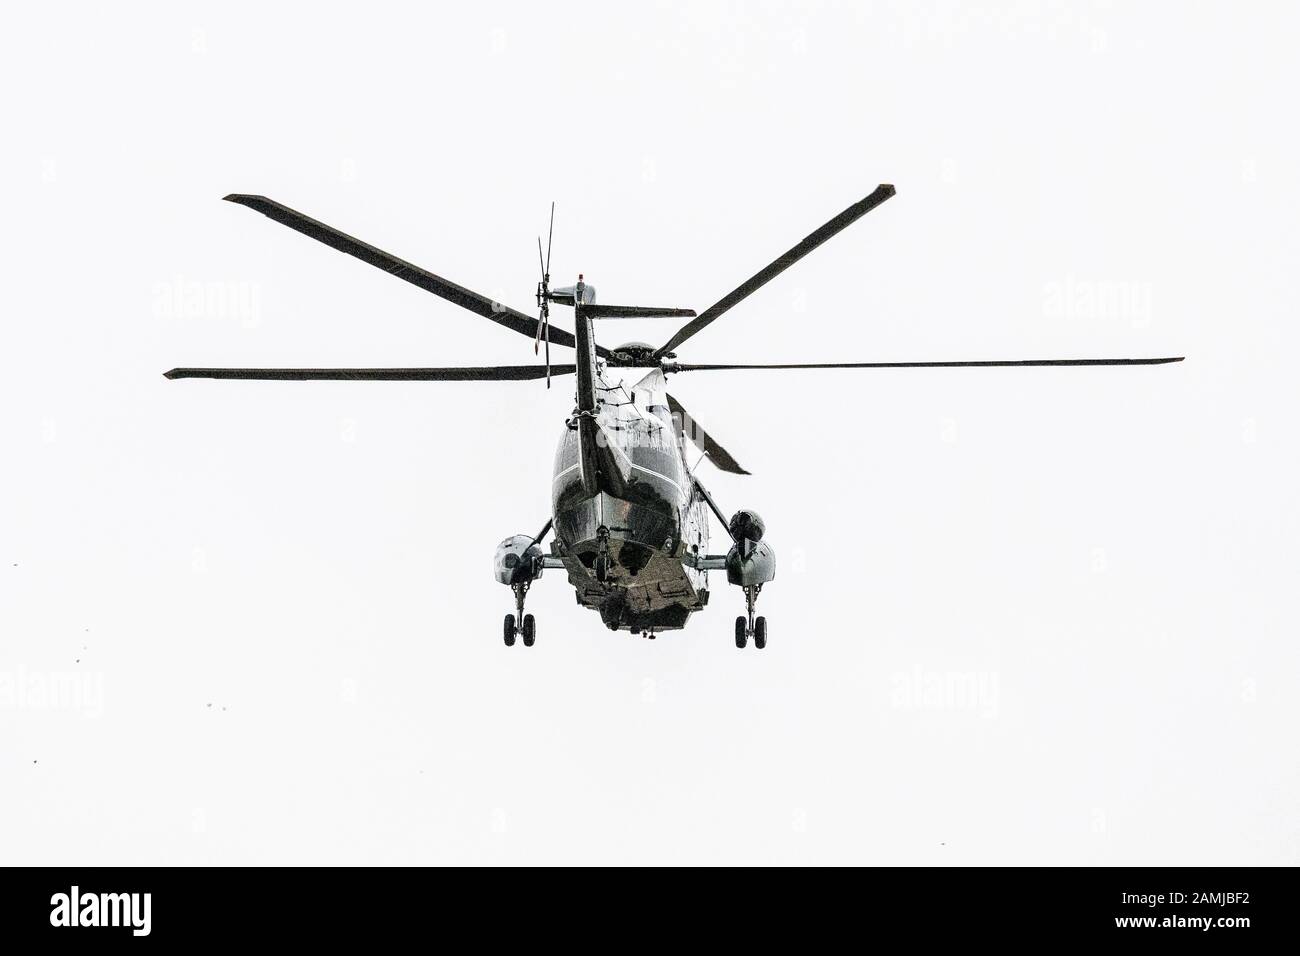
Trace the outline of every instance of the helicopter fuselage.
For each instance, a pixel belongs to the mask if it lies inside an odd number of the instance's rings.
[[[574,414],[566,423],[555,456],[552,486],[552,511],[555,534],[550,553],[562,561],[580,604],[599,611],[608,628],[650,632],[681,628],[691,613],[708,603],[707,572],[693,565],[708,549],[707,508],[691,477],[680,432],[672,420],[660,370],[652,371],[633,386],[611,383],[593,361],[589,402],[580,394]]]

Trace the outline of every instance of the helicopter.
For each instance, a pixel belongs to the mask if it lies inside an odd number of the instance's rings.
[[[169,379],[433,381],[536,381],[574,375],[574,406],[564,422],[552,469],[551,513],[538,534],[514,534],[497,545],[493,563],[496,580],[512,589],[515,608],[502,620],[505,646],[536,644],[536,616],[525,611],[525,596],[546,570],[564,571],[579,605],[597,611],[606,627],[654,638],[657,633],[681,629],[709,601],[708,572],[719,571],[744,595],[745,613],[735,618],[734,637],[737,648],[768,646],[767,620],[755,611],[761,589],[775,579],[776,557],[758,512],[743,508],[728,519],[695,472],[705,458],[724,473],[750,474],[712,435],[705,431],[666,388],[666,377],[686,372],[785,369],[860,369],[1157,365],[1182,361],[1184,357],[767,364],[691,364],[678,361],[676,349],[802,258],[895,195],[894,185],[881,184],[704,310],[603,304],[581,273],[574,284],[551,289],[550,262],[555,207],[553,202],[545,254],[538,236],[540,278],[535,289],[536,318],[449,281],[261,195],[233,194],[224,197],[533,340],[534,354],[544,355],[542,363],[507,366],[432,368],[175,368],[163,374]],[[690,319],[661,347],[633,341],[613,348],[596,343],[595,328],[603,321],[645,317]],[[730,542],[726,553],[709,553],[709,514],[723,526]],[[550,323],[551,305],[573,309],[573,332]],[[552,344],[574,350],[572,363],[551,364]],[[630,386],[613,373],[619,369],[647,370]],[[688,444],[703,453],[693,467],[687,459]],[[542,543],[553,530],[547,551]]]

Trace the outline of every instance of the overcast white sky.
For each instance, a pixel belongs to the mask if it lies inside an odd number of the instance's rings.
[[[1296,334],[1300,148],[1294,121],[1296,11],[1281,4],[1006,4],[276,5],[224,2],[26,7],[9,13],[0,44],[6,135],[0,158],[5,309],[0,392],[0,862],[34,864],[724,862],[1279,864],[1299,858]],[[528,341],[220,198],[259,192],[525,311],[537,277],[534,239],[554,198],[556,282],[584,272],[604,301],[703,308],[881,181],[899,194],[681,348],[683,361],[833,361],[1187,355],[1186,363],[1155,368],[683,374],[669,387],[754,475],[703,474],[724,509],[760,510],[781,563],[759,606],[771,623],[769,649],[737,651],[730,631],[742,597],[715,579],[711,607],[654,643],[606,631],[553,571],[533,589],[539,644],[506,650],[499,633],[511,594],[490,576],[493,545],[546,520],[552,456],[572,384],[166,382],[173,365],[476,365],[532,361]],[[603,341],[667,339],[671,319],[602,326]]]

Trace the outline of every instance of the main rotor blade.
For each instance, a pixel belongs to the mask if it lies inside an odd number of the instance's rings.
[[[418,381],[520,381],[544,378],[547,374],[546,366],[532,366],[462,367],[456,368],[330,368],[319,369],[297,368],[247,369],[233,368],[175,368],[163,374],[169,379],[194,378],[219,379],[301,381],[309,380]],[[550,366],[551,375],[570,374],[575,371],[575,365]]]
[[[894,186],[882,183],[869,195],[851,206],[816,230],[795,246],[775,260],[679,330],[667,343],[656,351],[655,356],[658,360],[710,324],[728,310],[822,244],[895,194]]]
[[[244,205],[307,236],[379,268],[498,324],[530,337],[537,338],[537,320],[480,294],[467,289],[263,196],[231,193],[224,200]],[[551,337],[555,343],[573,347],[577,344],[572,334],[555,328]]]
[[[733,474],[746,475],[750,474],[714,439],[704,430],[672,395],[668,393],[667,398],[670,410],[680,423],[683,433],[712,460],[719,469]]]
[[[860,368],[887,369],[892,368],[1012,367],[1157,365],[1184,361],[1184,356],[1175,357],[1141,358],[1069,359],[911,362],[824,363],[802,364],[689,364],[673,363],[664,367],[667,372],[707,370],[827,369]]]

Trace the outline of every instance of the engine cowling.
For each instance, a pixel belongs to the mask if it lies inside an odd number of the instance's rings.
[[[750,510],[741,510],[733,515],[728,525],[728,529],[733,539],[756,542],[761,541],[765,531],[765,524],[757,512]]]
[[[747,587],[764,584],[774,579],[776,566],[775,552],[768,543],[747,541],[745,547],[735,545],[729,550],[726,561],[726,571],[729,584],[738,586]]]
[[[728,529],[735,543],[728,552],[726,566],[728,582],[733,585],[749,587],[766,583],[774,579],[776,562],[774,549],[762,540],[765,533],[765,524],[756,511],[742,510],[735,513],[728,523]]]
[[[533,581],[542,575],[543,563],[543,552],[530,535],[516,535],[502,541],[497,547],[494,559],[494,572],[498,582],[511,586]]]

